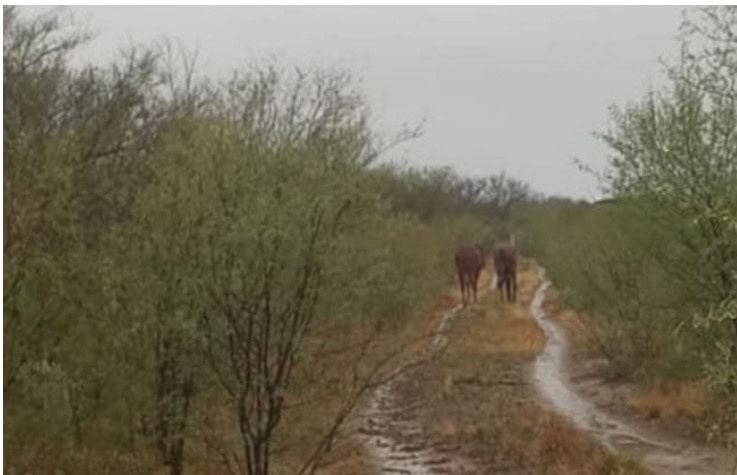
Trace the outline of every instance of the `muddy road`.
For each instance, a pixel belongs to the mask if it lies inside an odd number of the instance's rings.
[[[735,474],[735,458],[724,451],[709,447],[659,431],[639,426],[635,420],[622,416],[618,417],[608,413],[578,393],[574,385],[569,382],[567,355],[569,344],[565,331],[559,323],[545,314],[543,304],[550,283],[544,277],[544,271],[540,270],[541,282],[530,306],[530,312],[544,331],[547,342],[544,350],[534,362],[534,381],[544,400],[551,404],[557,411],[573,422],[580,429],[591,435],[607,449],[637,456],[643,465],[653,472],[661,474]]]
[[[735,463],[730,454],[644,426],[635,419],[609,413],[584,397],[570,381],[567,338],[564,328],[542,310],[549,284],[540,269],[529,261],[521,264],[519,298],[515,305],[502,305],[496,292],[489,292],[492,282],[485,275],[479,302],[464,308],[455,306],[434,317],[435,333],[422,356],[423,363],[374,392],[365,410],[360,439],[370,472],[407,474],[544,473],[643,473],[683,474],[730,474]]]
[[[366,426],[360,431],[363,435],[371,463],[382,473],[398,473],[410,475],[421,475],[433,473],[473,473],[473,465],[457,456],[459,446],[455,444],[434,443],[425,435],[421,422],[423,402],[421,395],[413,390],[413,377],[417,378],[417,373],[409,372],[398,377],[391,382],[378,388],[371,400],[370,406],[366,414]],[[459,304],[444,313],[439,320],[433,336],[423,357],[426,364],[430,364],[446,349],[451,325],[462,309]]]

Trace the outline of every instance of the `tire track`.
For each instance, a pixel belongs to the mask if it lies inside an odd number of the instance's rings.
[[[412,388],[419,383],[412,378],[412,372],[405,372],[376,389],[365,413],[365,424],[359,431],[372,462],[381,473],[410,475],[449,474],[471,474],[476,472],[471,462],[459,459],[457,444],[432,441],[424,432],[420,422],[424,403]],[[447,347],[449,329],[463,307],[459,304],[444,313],[435,329],[433,338],[419,359],[424,362],[429,362],[438,357]],[[402,373],[407,366],[403,366],[398,369],[396,374]],[[494,287],[496,280],[494,276],[490,288]],[[487,291],[481,290],[479,297]]]
[[[633,453],[640,456],[644,465],[655,472],[665,474],[698,474],[711,475],[731,473],[727,463],[717,451],[691,444],[684,446],[683,442],[660,436],[648,435],[634,426],[610,416],[599,409],[591,402],[582,398],[569,388],[564,376],[565,358],[569,345],[563,328],[555,321],[547,316],[542,308],[546,291],[550,285],[541,268],[540,273],[541,283],[536,291],[530,307],[531,313],[544,332],[547,340],[545,348],[536,360],[534,368],[534,378],[536,386],[543,397],[552,404],[555,410],[573,422],[577,427],[591,435],[604,446],[615,452]]]

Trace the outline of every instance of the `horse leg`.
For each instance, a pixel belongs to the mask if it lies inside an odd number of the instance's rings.
[[[515,271],[512,275],[511,279],[512,297],[512,301],[515,302],[516,300],[517,288],[517,284],[516,273]]]
[[[458,275],[460,288],[462,300],[462,305],[466,306],[465,305],[465,299],[464,280],[462,271],[459,270]]]
[[[477,301],[477,290],[478,276],[478,272],[474,274],[472,282],[473,290],[473,295],[474,303],[478,302]]]

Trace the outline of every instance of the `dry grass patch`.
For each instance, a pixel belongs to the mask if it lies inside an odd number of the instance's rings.
[[[564,328],[569,339],[576,349],[581,350],[589,350],[592,348],[591,341],[592,334],[586,317],[575,311],[570,309],[564,308],[560,299],[560,294],[558,290],[551,286],[546,292],[546,297],[543,303],[543,309],[547,315],[559,322]]]
[[[517,319],[512,319],[506,322],[495,322],[486,326],[483,330],[469,337],[461,339],[459,345],[463,346],[465,352],[488,353],[488,347],[494,347],[494,353],[518,357],[525,360],[531,360],[539,353],[544,346],[545,342],[544,334],[534,322]]]
[[[374,470],[369,462],[359,441],[353,440],[339,453],[324,462],[323,466],[318,469],[316,473],[322,475],[369,474]]]
[[[635,459],[609,452],[595,444],[593,440],[556,415],[549,414],[542,416],[540,423],[541,438],[540,451],[540,457],[548,468],[547,472],[555,474],[576,474],[587,475],[591,474],[606,475],[643,475],[647,473]]]
[[[553,317],[565,328],[567,336],[572,343],[578,347],[589,348],[591,341],[591,331],[584,318],[578,313],[569,309],[563,309]]]
[[[534,358],[544,346],[545,340],[543,332],[533,321],[514,317],[501,320],[496,320],[486,312],[470,311],[462,317],[468,325],[473,327],[472,331],[454,332],[452,343],[448,351],[452,353],[464,353],[471,357],[494,356],[505,356],[516,357],[526,360]]]
[[[632,402],[631,406],[641,415],[652,418],[668,418],[681,417],[696,420],[700,420],[706,413],[710,407],[711,399],[708,389],[702,382],[683,382],[681,383],[671,383],[652,389],[641,392]]]

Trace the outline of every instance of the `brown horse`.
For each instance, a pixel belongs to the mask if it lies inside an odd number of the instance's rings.
[[[504,292],[506,289],[507,297],[507,301],[512,302],[516,300],[517,283],[516,274],[516,250],[514,244],[505,244],[495,248],[493,256],[494,265],[497,279],[497,287],[500,292],[500,298],[504,302]]]
[[[462,296],[463,305],[465,306],[470,298],[471,292],[473,292],[473,299],[475,303],[477,299],[477,285],[480,272],[483,269],[485,260],[484,253],[481,247],[476,245],[462,247],[455,252],[455,264],[459,279]]]

